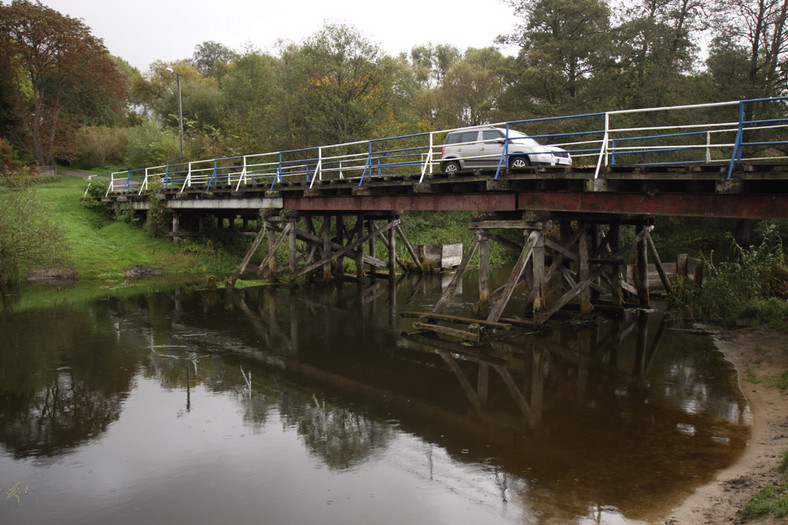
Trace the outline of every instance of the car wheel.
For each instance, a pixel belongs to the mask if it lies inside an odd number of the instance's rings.
[[[514,156],[510,158],[509,167],[515,169],[520,169],[529,167],[531,165],[528,156]]]
[[[445,174],[453,175],[459,172],[460,168],[458,161],[449,161],[442,164],[441,169]]]

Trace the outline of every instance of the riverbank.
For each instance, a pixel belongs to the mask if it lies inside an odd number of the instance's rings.
[[[761,328],[747,329],[725,330],[715,337],[715,343],[722,354],[736,367],[739,377],[739,385],[748,401],[752,419],[750,440],[741,458],[734,464],[719,472],[713,481],[700,487],[676,508],[652,523],[669,525],[686,524],[731,524],[748,523],[762,525],[769,525],[787,522],[785,518],[766,517],[752,520],[744,520],[739,513],[745,504],[766,484],[781,481],[785,476],[778,470],[784,450],[788,450],[788,391],[774,387],[774,381],[788,369],[788,339],[784,332]]]

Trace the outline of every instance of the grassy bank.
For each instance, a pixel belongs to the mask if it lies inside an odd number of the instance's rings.
[[[48,212],[54,221],[63,228],[68,245],[66,256],[67,265],[75,269],[80,280],[116,281],[125,279],[124,269],[139,265],[163,269],[165,276],[178,276],[223,275],[232,272],[237,261],[233,257],[215,250],[208,250],[192,244],[177,246],[168,239],[155,239],[148,236],[137,226],[124,222],[112,221],[100,214],[83,206],[80,200],[87,183],[83,178],[65,175],[60,182],[47,185],[36,190],[40,201],[50,206]]]

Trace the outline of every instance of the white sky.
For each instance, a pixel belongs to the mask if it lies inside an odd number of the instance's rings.
[[[43,4],[69,16],[82,19],[95,35],[103,40],[109,52],[122,58],[144,73],[154,60],[172,61],[191,57],[197,44],[212,39],[240,52],[249,45],[264,51],[273,51],[275,42],[280,39],[300,42],[319,31],[326,22],[347,24],[355,27],[367,38],[393,57],[422,43],[451,44],[463,51],[469,47],[490,47],[498,35],[511,33],[515,25],[513,9],[500,0],[397,0],[386,2],[370,0],[42,0]]]

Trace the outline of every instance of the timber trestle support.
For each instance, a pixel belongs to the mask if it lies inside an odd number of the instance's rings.
[[[672,286],[650,234],[654,227],[653,218],[603,215],[554,213],[539,215],[527,212],[518,217],[502,214],[492,215],[473,221],[470,225],[474,235],[451,281],[431,312],[403,314],[412,317],[419,317],[416,328],[448,339],[478,342],[491,334],[520,325],[540,327],[565,308],[574,307],[587,314],[601,308],[608,311],[623,312],[625,305],[649,307],[649,252],[665,291],[672,292]],[[479,273],[478,321],[444,313],[477,252]],[[517,256],[506,282],[494,290],[490,289],[489,244],[491,240]],[[504,318],[503,314],[515,296],[525,303],[525,308],[512,317]],[[627,258],[635,261],[634,283],[627,282],[625,268]],[[451,328],[438,323],[451,323]]]
[[[355,277],[359,279],[370,273],[395,277],[398,265],[405,271],[424,271],[418,255],[403,233],[398,213],[390,212],[355,214],[287,211],[263,215],[264,222],[237,271],[231,279],[230,288],[245,271],[252,258],[266,239],[267,251],[257,270],[257,276],[262,274],[271,279],[280,279],[285,272],[290,282],[302,277],[326,279],[345,277],[346,271],[345,261],[350,261],[347,270],[354,270]],[[408,263],[397,255],[397,238],[403,243],[410,258]]]

